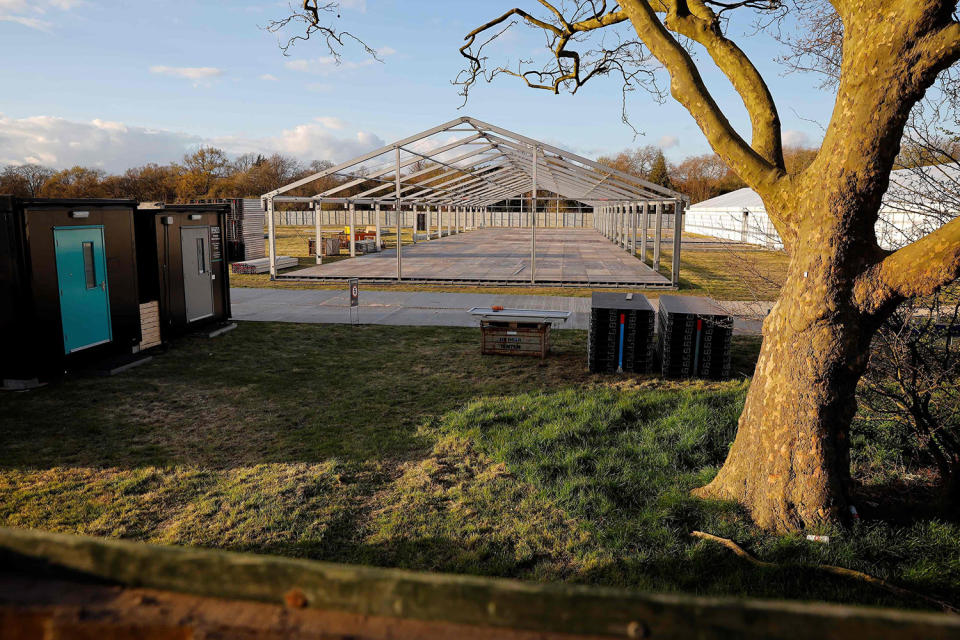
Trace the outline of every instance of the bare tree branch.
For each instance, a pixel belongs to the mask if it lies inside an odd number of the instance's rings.
[[[299,9],[290,6],[288,15],[281,19],[271,21],[263,28],[271,33],[278,34],[285,31],[288,27],[295,26],[303,32],[290,36],[285,42],[278,38],[278,43],[284,55],[289,55],[289,51],[295,44],[319,37],[323,39],[330,54],[338,65],[341,61],[343,47],[348,39],[362,46],[366,53],[376,59],[380,60],[375,49],[358,37],[347,31],[338,30],[334,25],[321,25],[321,17],[326,14],[340,18],[340,1],[304,0]]]
[[[756,68],[739,48],[722,34],[720,16],[725,12],[741,8],[769,10],[783,6],[780,0],[753,0],[722,2],[710,0],[621,2],[608,10],[606,1],[576,0],[566,14],[553,3],[539,0],[551,15],[542,19],[516,7],[468,33],[461,53],[468,61],[468,67],[455,79],[466,102],[470,88],[481,78],[489,82],[501,74],[517,77],[529,87],[559,93],[562,88],[574,92],[595,76],[618,72],[629,90],[641,84],[660,97],[648,51],[669,69],[675,69],[662,56],[679,60],[682,75],[696,78],[696,90],[685,90],[687,96],[682,101],[702,125],[715,132],[712,142],[724,137],[732,140],[720,154],[753,185],[758,187],[783,174],[782,146],[779,117],[771,95]],[[706,47],[711,56],[731,80],[747,107],[753,124],[753,147],[748,146],[731,126],[710,95],[684,46],[667,32],[657,17],[642,32],[637,19],[638,11],[645,7],[652,13],[667,13],[667,28]],[[519,60],[516,70],[500,66],[488,70],[484,48],[518,22],[547,32],[553,61],[542,69],[529,69],[529,60]],[[640,40],[624,40],[589,51],[575,51],[573,45],[583,43],[581,35],[628,21],[632,21]],[[493,34],[478,44],[479,38],[488,31]],[[688,84],[673,82],[675,96],[676,86]],[[504,23],[503,29],[490,32]]]

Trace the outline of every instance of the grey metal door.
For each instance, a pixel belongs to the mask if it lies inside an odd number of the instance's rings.
[[[183,269],[184,292],[187,321],[193,322],[213,315],[213,277],[210,260],[209,226],[181,228],[181,242]]]

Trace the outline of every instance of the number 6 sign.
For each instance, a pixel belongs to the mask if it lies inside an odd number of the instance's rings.
[[[359,282],[357,278],[353,278],[349,280],[350,300],[350,307],[358,307],[359,289]]]

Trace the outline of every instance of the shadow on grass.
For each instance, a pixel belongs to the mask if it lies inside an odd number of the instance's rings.
[[[544,361],[479,355],[479,330],[467,329],[242,323],[238,329],[215,340],[192,338],[181,341],[151,363],[110,379],[70,379],[30,394],[0,395],[0,468],[34,469],[63,466],[135,468],[146,465],[184,465],[220,469],[271,462],[318,462],[332,457],[360,462],[373,458],[404,458],[430,445],[416,434],[417,426],[430,416],[440,415],[480,395],[516,393],[534,389],[554,389],[587,381],[584,332],[556,332],[552,357]]]
[[[562,580],[651,590],[798,598],[906,606],[857,583],[823,576],[805,566],[828,563],[865,571],[924,592],[960,600],[960,531],[956,524],[918,511],[902,521],[878,511],[851,528],[830,531],[831,545],[816,545],[799,536],[773,537],[755,529],[737,505],[694,500],[688,491],[709,481],[727,453],[747,387],[746,382],[706,383],[586,374],[584,332],[556,332],[554,356],[545,361],[479,355],[477,330],[245,323],[219,340],[187,339],[150,364],[112,379],[72,380],[37,393],[0,397],[0,522],[10,525],[345,562],[553,581]],[[771,570],[748,566],[719,546],[689,538],[694,528],[732,539],[761,559],[785,566]],[[741,368],[752,368],[758,343],[738,339],[735,357]]]

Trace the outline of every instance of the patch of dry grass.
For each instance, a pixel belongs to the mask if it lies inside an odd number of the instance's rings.
[[[178,342],[152,362],[112,378],[74,378],[27,394],[0,394],[0,525],[278,554],[322,560],[708,594],[743,594],[903,605],[889,595],[807,570],[797,564],[828,563],[866,570],[917,589],[951,597],[960,593],[960,533],[955,522],[930,516],[907,523],[874,516],[851,528],[831,531],[832,545],[811,545],[800,536],[776,537],[755,529],[736,505],[695,501],[688,490],[709,480],[728,450],[748,382],[663,381],[648,375],[590,375],[585,368],[585,332],[555,332],[553,355],[545,361],[480,354],[477,329],[240,323],[239,328],[214,340],[196,337]],[[778,570],[761,570],[687,534],[693,527],[734,538],[757,556],[784,565]],[[757,354],[756,338],[735,338],[737,370],[748,374]]]

